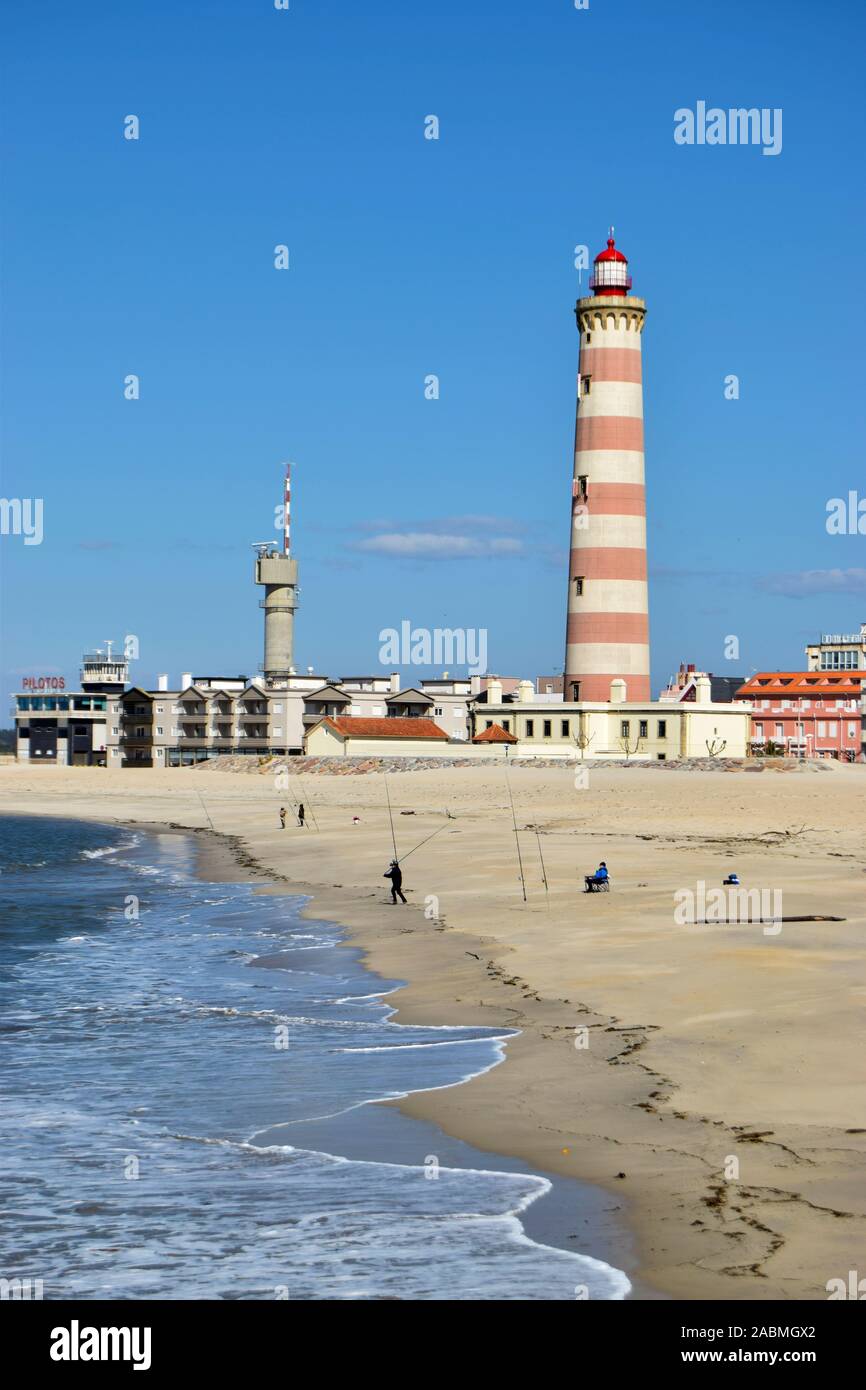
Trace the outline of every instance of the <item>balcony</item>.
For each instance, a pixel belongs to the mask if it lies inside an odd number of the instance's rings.
[[[268,711],[266,704],[258,707],[254,706],[253,707],[243,706],[239,709],[237,717],[242,720],[255,720],[259,722],[267,721]]]
[[[207,708],[204,704],[196,705],[182,706],[181,711],[178,717],[183,721],[195,720],[200,721],[207,718]]]

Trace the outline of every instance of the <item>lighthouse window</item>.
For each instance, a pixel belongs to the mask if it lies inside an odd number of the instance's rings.
[[[582,394],[585,396],[590,394],[591,390],[591,376],[585,374],[581,379]]]
[[[588,346],[591,342],[591,333],[587,333],[585,336],[585,341]]]
[[[574,591],[575,597],[583,595],[584,577],[579,576],[574,578]]]

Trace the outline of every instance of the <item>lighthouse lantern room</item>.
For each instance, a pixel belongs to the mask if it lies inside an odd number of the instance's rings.
[[[627,258],[616,247],[611,227],[606,249],[595,257],[593,274],[589,285],[597,296],[625,296],[631,288],[632,281],[627,269],[628,265]]]

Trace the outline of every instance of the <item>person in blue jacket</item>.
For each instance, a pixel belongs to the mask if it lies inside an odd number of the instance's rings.
[[[594,874],[585,876],[586,891],[592,891],[593,887],[606,882],[609,877],[608,870],[605,862],[603,860]]]

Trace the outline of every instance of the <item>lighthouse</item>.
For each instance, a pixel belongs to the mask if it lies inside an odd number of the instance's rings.
[[[605,701],[611,699],[611,681],[624,681],[629,702],[650,699],[650,685],[641,348],[646,309],[644,300],[632,296],[627,257],[616,247],[612,227],[606,248],[595,257],[590,296],[577,300],[575,311],[580,338],[564,678],[564,700]]]

